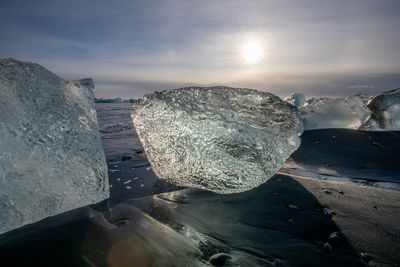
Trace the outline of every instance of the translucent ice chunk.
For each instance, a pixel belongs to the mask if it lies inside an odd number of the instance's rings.
[[[368,107],[371,111],[371,116],[368,121],[361,126],[360,129],[367,130],[376,130],[374,131],[383,130],[400,130],[400,88],[393,90],[389,91],[375,97],[368,103]]]
[[[109,196],[107,173],[107,168],[98,130],[96,114],[94,107],[93,83],[91,79],[68,82],[61,79],[38,64],[26,63],[11,59],[0,59],[0,66],[0,234],[29,223],[72,209],[101,201]]]
[[[205,189],[219,193],[234,193],[249,190],[265,182],[282,166],[284,162],[300,145],[300,135],[302,131],[302,124],[296,107],[269,93],[246,89],[223,87],[212,87],[208,88],[192,87],[148,94],[135,103],[133,108],[132,115],[135,127],[149,159],[154,172],[161,178],[171,183],[178,185]]]
[[[307,130],[329,128],[344,128],[357,129],[368,119],[371,113],[366,103],[373,97],[370,95],[357,95],[343,98],[316,98],[308,99],[304,105],[299,108],[304,125],[304,129]]]
[[[303,106],[305,103],[305,95],[301,93],[294,93],[289,96],[283,99],[285,100],[285,101],[290,103],[298,107]]]

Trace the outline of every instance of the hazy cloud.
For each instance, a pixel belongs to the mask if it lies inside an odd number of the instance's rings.
[[[400,41],[400,2],[396,0],[376,1],[371,0],[333,1],[318,1],[314,0],[300,1],[250,1],[164,0],[144,1],[118,0],[114,1],[98,0],[71,0],[67,1],[47,0],[4,0],[0,12],[0,57],[12,57],[22,60],[38,62],[66,79],[74,79],[91,76],[96,80],[98,97],[116,96],[136,97],[152,90],[176,87],[187,84],[223,84],[257,88],[283,95],[290,91],[303,91],[316,95],[345,95],[362,90],[373,92],[399,87],[400,59],[399,45]],[[264,45],[264,58],[259,64],[252,66],[244,64],[240,54],[241,45],[249,39],[258,39]]]

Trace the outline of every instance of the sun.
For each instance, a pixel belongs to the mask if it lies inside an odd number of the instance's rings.
[[[263,48],[261,43],[257,41],[251,41],[245,43],[242,48],[242,57],[244,61],[248,64],[253,64],[258,62],[261,61],[263,54]]]

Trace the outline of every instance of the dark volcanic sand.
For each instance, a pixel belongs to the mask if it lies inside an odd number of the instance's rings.
[[[344,177],[351,178],[352,182],[357,182],[361,183],[361,179],[366,184],[374,184],[381,187],[390,187],[389,183],[397,183],[393,186],[400,189],[399,185],[400,181],[400,166],[399,162],[400,148],[400,132],[377,132],[359,131],[344,129],[324,129],[318,130],[307,131],[303,133],[301,146],[291,157],[286,163],[283,171],[292,168],[296,174],[301,174],[306,171],[305,175],[312,173],[328,179],[335,179],[336,176],[343,180]]]
[[[374,266],[394,266],[400,264],[400,214],[400,192],[345,183],[305,178],[285,173],[277,174],[266,183],[250,191],[239,194],[221,195],[199,190],[180,190],[157,179],[150,169],[130,119],[130,104],[101,104],[97,106],[101,134],[110,172],[111,196],[109,200],[94,206],[82,208],[53,217],[0,236],[0,261],[4,266],[209,266],[208,258],[217,253],[228,253],[231,257],[224,266],[365,266],[367,261]],[[301,147],[288,162],[282,172],[288,170],[301,175],[348,177],[384,182],[398,182],[399,167],[396,159],[400,146],[398,133],[374,133],[343,130],[318,130],[303,133]],[[328,239],[334,231],[339,233],[338,243]],[[331,243],[333,251],[324,250],[323,245],[327,242]],[[332,216],[323,215],[323,208],[330,208]],[[174,191],[155,195],[154,193]]]

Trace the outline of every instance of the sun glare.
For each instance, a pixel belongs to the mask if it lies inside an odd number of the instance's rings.
[[[242,46],[242,56],[245,62],[249,64],[253,64],[258,62],[261,61],[263,52],[263,49],[261,43],[256,41],[251,41],[253,42],[248,42]]]

